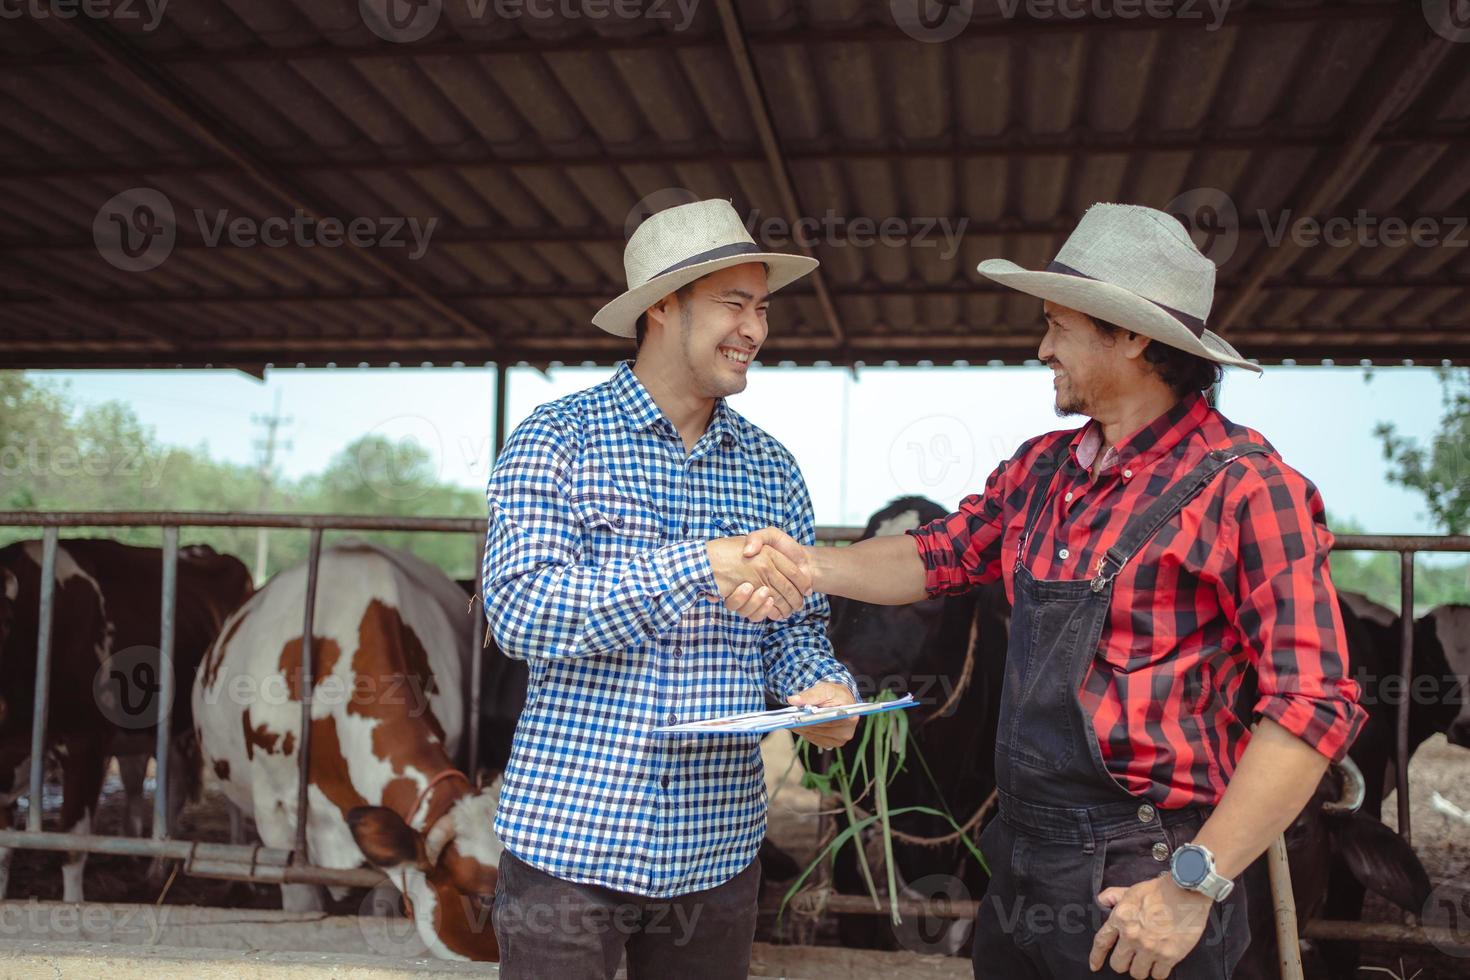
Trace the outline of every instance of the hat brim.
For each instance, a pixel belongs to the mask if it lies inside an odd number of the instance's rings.
[[[1227,341],[1207,329],[1198,337],[1185,325],[1151,301],[1114,284],[1060,273],[1028,270],[1005,259],[988,259],[979,264],[977,271],[998,283],[1035,297],[1054,302],[1220,364],[1262,373],[1261,366],[1246,359]]]
[[[751,263],[764,263],[768,268],[767,289],[773,292],[810,273],[819,266],[818,260],[805,256],[780,253],[747,253],[703,262],[660,275],[639,286],[625,292],[601,308],[591,319],[594,325],[616,336],[630,338],[635,336],[638,317],[665,296],[702,277],[729,267]]]

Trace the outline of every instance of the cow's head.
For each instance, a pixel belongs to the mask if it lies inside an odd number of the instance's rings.
[[[499,952],[491,918],[502,846],[492,828],[500,785],[499,780],[461,795],[423,834],[411,828],[395,811],[385,807],[355,807],[347,815],[353,838],[368,861],[386,873],[407,898],[421,940],[440,958],[498,962]]]
[[[1418,621],[1422,628],[1416,634],[1415,673],[1443,671],[1436,689],[1445,700],[1443,716],[1446,721],[1444,731],[1450,743],[1470,748],[1470,605],[1450,604],[1436,607]],[[1442,650],[1443,662],[1439,662],[1434,650],[1424,651],[1421,644],[1436,644]]]
[[[851,600],[833,599],[829,636],[837,656],[857,678],[861,688],[882,686],[885,677],[895,684],[908,684],[904,679],[920,669],[931,645],[939,636],[946,623],[947,599],[927,599],[901,606],[877,606]],[[937,503],[922,497],[903,497],[893,501],[872,516],[859,540],[903,533],[946,515],[947,511]],[[962,614],[963,625],[957,628],[967,629],[969,617]]]

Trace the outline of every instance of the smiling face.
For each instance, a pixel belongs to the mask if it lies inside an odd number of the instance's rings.
[[[766,266],[759,263],[746,263],[714,272],[692,283],[688,289],[668,296],[647,312],[648,331],[639,354],[639,361],[657,365],[698,398],[721,398],[744,391],[750,364],[768,335],[767,312],[769,301]]]
[[[1115,338],[1101,331],[1089,316],[1047,300],[1043,310],[1046,332],[1039,347],[1038,356],[1053,371],[1057,414],[1061,416],[1080,414],[1096,417],[1103,406],[1114,404],[1135,380],[1140,360],[1136,355],[1130,356],[1130,348],[1135,343],[1126,341],[1126,332]]]

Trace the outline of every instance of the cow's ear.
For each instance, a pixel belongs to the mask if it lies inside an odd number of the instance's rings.
[[[422,869],[427,869],[422,836],[411,829],[396,812],[384,807],[355,807],[348,812],[347,819],[355,842],[369,862],[380,868],[391,868],[412,863]]]
[[[1428,875],[1414,851],[1399,835],[1372,817],[1357,812],[1349,817],[1332,820],[1334,842],[1355,877],[1367,888],[1381,895],[1400,907],[1417,915],[1421,914],[1429,899],[1432,888]]]

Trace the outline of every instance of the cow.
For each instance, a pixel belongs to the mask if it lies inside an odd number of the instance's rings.
[[[1340,592],[1338,600],[1348,646],[1349,669],[1362,690],[1361,699],[1369,715],[1343,764],[1330,766],[1310,800],[1285,831],[1293,894],[1300,925],[1316,917],[1352,921],[1360,919],[1366,890],[1373,890],[1409,912],[1421,913],[1432,891],[1428,875],[1409,844],[1380,822],[1385,772],[1393,756],[1394,706],[1383,694],[1394,689],[1389,677],[1398,676],[1397,650],[1384,650],[1385,630],[1396,629],[1389,611],[1355,592]],[[1266,858],[1260,859],[1244,873],[1252,941],[1235,973],[1239,980],[1263,980],[1278,976],[1278,949]],[[1314,949],[1303,959],[1310,976],[1351,976],[1357,973],[1358,951],[1354,944],[1331,944],[1321,951],[1320,961]],[[1255,672],[1247,671],[1236,699],[1236,713],[1243,718],[1250,718],[1257,692]]]
[[[47,738],[47,755],[60,762],[63,775],[62,830],[90,834],[109,759],[117,755],[128,792],[126,830],[136,836],[142,833],[142,772],[156,745],[162,571],[160,549],[130,546],[103,539],[71,539],[58,542],[55,567]],[[176,814],[186,797],[197,795],[199,784],[189,779],[196,753],[187,693],[193,672],[228,615],[248,597],[253,589],[248,569],[233,556],[219,554],[207,546],[189,546],[178,551],[171,734],[170,812]],[[16,800],[28,787],[36,670],[42,542],[30,539],[0,549],[6,600],[0,615],[0,807],[0,825],[10,826]],[[63,864],[63,894],[65,901],[82,901],[85,852],[69,853]],[[10,850],[0,848],[0,896],[8,883]]]
[[[1009,626],[1009,606],[1000,582],[963,596],[928,599],[902,606],[878,606],[834,596],[829,634],[835,654],[853,674],[864,697],[880,689],[914,693],[926,706],[909,713],[912,742],[907,763],[886,791],[890,809],[919,805],[946,812],[963,825],[979,812],[995,789],[994,748]],[[949,895],[956,880],[969,895],[980,895],[989,878],[958,839],[936,846],[894,841],[895,872],[903,894],[923,898],[938,897],[927,885],[940,881]],[[902,533],[949,513],[934,501],[913,496],[894,500],[870,518],[860,539]],[[886,924],[875,929],[873,916],[845,915],[838,920],[844,945],[856,947],[914,945],[913,937],[895,935]],[[952,834],[954,826],[943,818],[913,812],[892,819],[895,831],[932,839]],[[926,948],[954,953],[964,945],[969,923],[957,922],[950,929],[922,923]],[[837,855],[833,881],[837,890],[854,895],[864,890],[856,854],[848,847]],[[859,739],[840,749],[851,771]],[[968,830],[972,838],[978,837],[980,826]]]
[[[491,828],[499,784],[475,785],[458,768],[466,710],[465,686],[472,624],[464,595],[441,571],[410,554],[359,541],[343,541],[321,552],[314,627],[306,858],[327,868],[377,867],[401,894],[424,944],[441,959],[496,960],[499,954],[489,917],[502,847]],[[212,770],[226,798],[254,817],[261,840],[271,848],[292,849],[295,843],[299,768],[302,637],[307,571],[304,563],[278,573],[229,619],[194,681],[193,701],[204,765]],[[282,885],[283,908],[296,911],[323,909],[323,895],[316,885]]]
[[[1351,590],[1338,592],[1349,641],[1351,671],[1359,686],[1368,717],[1349,754],[1362,778],[1361,817],[1352,839],[1365,839],[1364,821],[1375,824],[1373,849],[1336,847],[1330,857],[1298,847],[1292,850],[1295,891],[1312,905],[1324,886],[1327,897],[1320,910],[1327,919],[1353,921],[1361,917],[1366,889],[1373,889],[1404,909],[1420,915],[1429,896],[1420,865],[1408,847],[1379,824],[1384,798],[1396,782],[1398,705],[1408,699],[1408,757],[1432,735],[1444,732],[1452,744],[1470,745],[1470,711],[1464,704],[1470,664],[1470,606],[1452,604],[1437,607],[1415,621],[1413,675],[1406,681],[1401,670],[1402,639],[1399,613]],[[1358,951],[1352,944],[1331,944],[1321,953],[1333,977],[1357,972]],[[1320,840],[1322,833],[1304,828],[1300,817],[1288,835]],[[1329,822],[1335,829],[1334,844],[1349,842],[1343,816]],[[1325,885],[1317,879],[1324,861],[1330,864]]]

